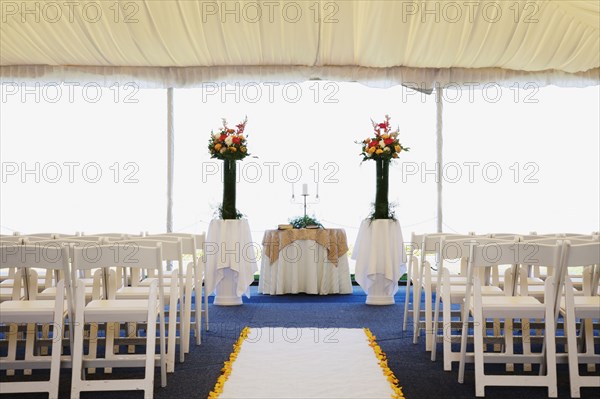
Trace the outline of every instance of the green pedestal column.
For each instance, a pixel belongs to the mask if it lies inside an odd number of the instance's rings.
[[[388,189],[389,187],[389,160],[385,159],[376,159],[376,191],[375,208],[374,219],[389,219],[389,214]]]
[[[236,207],[236,161],[225,159],[223,166],[223,175],[224,183],[222,207],[222,219],[236,219],[237,214]]]

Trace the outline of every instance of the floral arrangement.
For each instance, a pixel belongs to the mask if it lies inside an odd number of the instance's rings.
[[[209,140],[208,148],[212,158],[232,160],[240,160],[251,154],[247,152],[246,136],[243,134],[247,123],[247,116],[242,123],[236,125],[235,129],[229,128],[226,119],[222,119],[223,126],[216,132],[211,132],[211,136]]]
[[[322,224],[315,218],[314,217],[306,216],[301,216],[290,220],[289,222],[293,227],[295,229],[299,229],[306,228],[309,226],[316,226],[320,228],[323,228]]]
[[[389,180],[389,165],[392,160],[399,157],[399,153],[403,151],[408,151],[409,147],[403,147],[398,140],[399,128],[392,130],[391,128],[389,115],[385,115],[385,120],[381,123],[376,123],[371,119],[374,131],[373,137],[369,137],[361,142],[356,142],[362,146],[361,156],[363,157],[363,162],[367,160],[374,160],[376,164],[376,196],[374,204],[374,209],[369,218],[372,219],[395,219],[394,211],[390,209],[388,198]]]
[[[235,129],[229,128],[226,119],[222,118],[222,127],[216,132],[211,131],[211,136],[209,140],[208,147],[211,157],[223,160],[223,201],[218,210],[219,217],[223,219],[240,219],[244,215],[236,209],[236,161],[241,160],[250,155],[247,150],[246,137],[244,133],[247,122],[247,116],[242,123],[236,125]]]
[[[399,128],[393,131],[391,130],[390,119],[389,115],[385,115],[385,120],[381,123],[377,123],[371,120],[374,130],[374,136],[367,138],[361,142],[363,161],[371,159],[375,160],[378,159],[391,159],[398,158],[400,152],[405,151],[409,151],[409,147],[403,147],[398,140]]]

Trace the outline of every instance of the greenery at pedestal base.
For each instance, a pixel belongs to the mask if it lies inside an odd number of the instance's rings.
[[[239,210],[235,209],[234,217],[231,217],[232,213],[231,212],[226,215],[229,217],[224,217],[222,204],[219,204],[218,208],[217,209],[214,214],[214,217],[219,219],[230,220],[236,220],[244,218],[245,214],[241,213]]]
[[[395,214],[396,210],[395,209],[398,205],[398,203],[394,202],[392,203],[388,203],[388,210],[387,217],[378,217],[380,218],[375,217],[375,203],[371,203],[371,211],[367,219],[374,220],[380,219],[387,220],[397,220]]]

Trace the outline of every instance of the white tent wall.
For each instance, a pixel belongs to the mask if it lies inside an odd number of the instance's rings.
[[[131,91],[119,91],[103,89],[97,92],[91,89],[85,96],[83,90],[74,90],[71,99],[66,93],[55,102],[54,94],[29,93],[25,98],[6,96],[0,105],[0,156],[2,171],[0,186],[0,217],[3,234],[10,234],[15,230],[23,233],[48,232],[74,233],[79,230],[88,233],[119,231],[134,233],[146,230],[165,230],[166,190],[166,101],[165,90],[149,90],[133,95]]]
[[[411,231],[422,232],[436,230],[436,195],[435,98],[399,86],[388,89],[371,89],[356,83],[308,82],[299,86],[302,94],[297,103],[284,99],[283,91],[276,91],[272,102],[263,86],[263,97],[257,102],[232,86],[226,91],[206,93],[196,89],[175,89],[176,131],[173,191],[173,231],[205,231],[223,192],[218,160],[211,160],[206,147],[210,131],[219,128],[222,116],[235,124],[248,115],[249,150],[255,156],[239,163],[238,208],[249,217],[255,241],[261,240],[262,231],[302,213],[301,205],[291,203],[291,184],[297,167],[291,165],[284,176],[285,164],[297,163],[302,175],[295,185],[297,197],[302,183],[308,183],[311,196],[315,193],[314,168],[318,162],[320,203],[309,206],[309,214],[315,214],[326,226],[346,228],[351,243],[361,219],[368,215],[374,193],[374,166],[368,162],[361,164],[356,143],[371,132],[369,117],[379,121],[388,112],[394,125],[400,127],[402,144],[412,147],[391,168],[390,201],[398,203],[396,210],[407,238]],[[59,219],[62,231],[164,231],[167,205],[167,117],[166,90],[140,90],[133,98],[139,103],[114,102],[115,92],[106,88],[100,101],[93,103],[81,101],[70,103],[66,95],[61,103],[51,103],[41,94],[39,103],[31,93],[23,103],[18,96],[10,96],[2,105],[0,156],[4,168],[0,191],[2,232],[55,230]],[[569,90],[549,87],[531,90],[477,91],[444,91],[444,163],[441,169],[444,188],[444,231],[451,231],[592,231],[599,224],[598,133],[598,87]],[[103,174],[100,182],[92,184],[94,167],[83,177],[82,165],[94,162],[100,164]],[[79,162],[75,184],[69,184],[66,162]],[[53,184],[54,170],[49,163],[62,164],[62,180]],[[126,184],[126,178],[134,170],[124,164],[135,161],[139,169],[132,177],[139,181]],[[23,168],[23,161],[30,170],[40,163],[40,182]],[[120,178],[115,184],[113,164],[119,162]],[[469,181],[469,163],[478,163],[472,166],[475,180]],[[494,182],[497,163],[503,176]],[[528,165],[531,161],[540,167],[536,174]],[[6,168],[15,164],[19,169],[14,175]],[[270,163],[274,178],[269,181]]]
[[[163,133],[158,142],[143,135],[144,127],[132,124],[127,128],[108,125],[115,118],[94,116],[73,125],[54,118],[54,124],[71,131],[105,129],[144,143],[146,156],[154,157],[145,171],[153,171],[152,187],[147,195],[166,209],[167,230],[185,229],[207,219],[206,212],[178,217],[178,191],[193,193],[198,171],[188,164],[206,149],[180,144],[185,151],[197,150],[179,160],[174,142],[184,141],[191,128],[182,123],[173,124],[176,115],[188,107],[195,107],[194,134],[218,127],[217,118],[236,114],[227,100],[212,110],[204,100],[192,104],[184,102],[168,108],[181,88],[196,88],[203,95],[261,87],[299,86],[309,93],[312,81],[357,82],[370,87],[387,89],[388,97],[365,87],[357,105],[345,100],[336,119],[352,120],[337,141],[359,139],[354,134],[362,119],[396,111],[407,132],[418,132],[422,137],[406,137],[425,167],[435,167],[436,159],[430,160],[435,148],[435,95],[427,98],[429,113],[417,125],[404,116],[417,114],[401,84],[422,89],[444,86],[444,94],[452,91],[486,93],[505,87],[504,93],[526,93],[527,87],[541,88],[548,85],[581,88],[598,87],[600,80],[600,3],[596,1],[479,1],[475,2],[413,1],[292,1],[285,2],[164,0],[107,2],[90,0],[74,3],[0,0],[0,82],[2,86],[2,123],[2,166],[24,159],[34,163],[44,155],[19,157],[40,131],[50,130],[48,119],[23,120],[18,128],[11,112],[26,105],[20,112],[33,112],[27,103],[40,97],[49,111],[56,102],[69,101],[73,93],[90,104],[89,93],[100,93],[122,105],[148,89],[170,89],[155,91],[165,109],[159,111],[144,100],[131,116],[148,124],[149,131]],[[439,201],[435,226],[435,186],[439,196],[445,181],[410,189],[403,185],[401,205],[414,198],[421,208],[431,199],[431,218],[419,214],[408,221],[402,211],[404,225],[426,231],[460,225],[454,216],[442,224],[442,207]],[[586,150],[598,142],[598,108],[587,108],[595,111],[577,116],[582,125],[578,133]],[[261,117],[260,102],[238,102],[241,114],[250,114],[260,132],[272,130],[274,117]],[[452,147],[443,151],[444,158],[452,159],[457,124],[450,123],[445,141]],[[2,216],[21,204],[10,193],[3,196]],[[139,229],[163,231],[164,224],[137,218]],[[545,120],[537,119],[538,124],[515,127],[535,138]],[[297,122],[312,130],[321,108],[312,109],[311,117]],[[463,115],[470,106],[463,106],[460,111],[445,103],[444,118],[452,118],[451,113]],[[364,98],[387,97],[378,107],[365,107]],[[29,210],[45,192],[27,193]],[[598,203],[597,187],[592,184],[585,198]],[[461,196],[450,187],[443,197],[451,203]],[[281,215],[262,217],[267,227],[281,221]],[[208,204],[202,195],[185,196],[185,201]],[[202,187],[213,196],[208,201],[214,205],[218,185]],[[146,197],[140,193],[128,194],[131,204]],[[356,182],[361,173],[349,168],[349,181]],[[55,191],[49,198],[58,203],[63,192]],[[332,152],[323,152],[318,159],[334,159]],[[152,211],[152,219],[163,219],[164,212]],[[3,219],[3,228],[13,225],[11,217]],[[301,154],[320,154],[308,146]],[[252,198],[264,198],[264,193],[256,190]],[[599,217],[590,214],[594,230]],[[163,183],[160,194],[155,190],[159,181]],[[333,129],[326,122],[317,128]],[[7,189],[3,168],[3,193]],[[297,109],[287,119],[297,118]],[[591,159],[598,160],[598,154],[590,153]],[[74,143],[67,134],[62,140]],[[85,194],[94,201],[100,196]],[[150,149],[157,144],[160,154]],[[418,192],[434,188],[431,194]],[[565,228],[574,225],[565,220]],[[442,152],[438,149],[438,165]]]
[[[228,93],[206,94],[199,90],[175,89],[177,108],[177,141],[175,159],[174,224],[178,230],[195,231],[205,229],[222,197],[221,161],[211,159],[207,149],[209,133],[220,126],[220,116],[226,116],[230,124],[238,123],[248,114],[247,130],[250,153],[258,158],[247,158],[238,165],[239,176],[237,206],[250,219],[254,240],[260,241],[264,230],[286,222],[289,218],[302,215],[301,194],[303,182],[309,185],[309,203],[315,202],[317,180],[319,184],[319,203],[308,205],[308,215],[314,215],[328,227],[344,227],[348,234],[349,242],[353,243],[361,220],[368,216],[374,197],[374,165],[370,162],[361,163],[359,145],[354,141],[361,141],[373,131],[369,118],[382,121],[386,112],[392,116],[392,124],[401,128],[401,142],[415,149],[404,157],[406,161],[435,163],[435,153],[432,149],[435,127],[435,102],[423,99],[431,96],[406,94],[411,90],[399,86],[388,89],[371,89],[356,83],[310,82],[298,85],[301,95],[294,102],[285,99],[282,91],[275,91],[272,99],[267,95],[268,87],[262,87],[263,95],[258,102],[249,102],[243,94],[235,99],[236,90],[231,86]],[[435,181],[424,185],[417,179],[402,180],[402,162],[395,162],[391,168],[390,201],[397,203],[396,212],[404,224],[429,230],[435,229]],[[291,201],[293,181],[296,199]]]
[[[504,90],[498,93],[490,91],[486,97],[483,92],[474,92],[471,100],[467,92],[445,91],[444,116],[444,158],[443,171],[445,228],[457,231],[504,231],[549,233],[562,231],[592,233],[600,224],[600,121],[597,109],[600,109],[600,88],[572,89],[549,87],[531,87],[526,90]]]

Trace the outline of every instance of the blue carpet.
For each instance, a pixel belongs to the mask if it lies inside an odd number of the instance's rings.
[[[468,364],[464,384],[457,383],[457,366],[450,372],[444,372],[441,359],[434,363],[430,361],[430,353],[424,350],[424,337],[417,346],[412,344],[411,325],[406,333],[401,332],[405,286],[401,286],[395,298],[397,304],[386,306],[365,306],[366,296],[360,287],[355,287],[352,295],[291,295],[273,296],[257,294],[257,286],[251,286],[251,299],[244,298],[244,305],[229,307],[217,306],[209,304],[210,331],[203,334],[203,343],[199,346],[193,346],[184,363],[176,363],[175,373],[168,375],[168,386],[161,389],[158,372],[155,381],[155,398],[160,399],[206,398],[213,387],[224,361],[228,359],[232,346],[244,326],[257,327],[311,327],[326,328],[337,327],[354,328],[369,327],[375,335],[382,349],[387,353],[390,367],[398,378],[407,399],[436,398],[463,399],[475,397],[473,366]],[[502,399],[515,396],[532,399],[547,398],[547,390],[543,388],[488,387],[485,396],[491,399]],[[84,393],[81,398],[109,398],[113,399],[143,398],[142,392],[111,392],[107,393]],[[568,370],[566,365],[559,365],[559,398],[569,398]],[[70,371],[61,373],[61,398],[69,398]],[[598,390],[583,388],[581,398],[598,398]],[[47,396],[27,394],[23,395],[12,395],[11,398],[38,399]],[[123,372],[124,377],[131,375]]]

